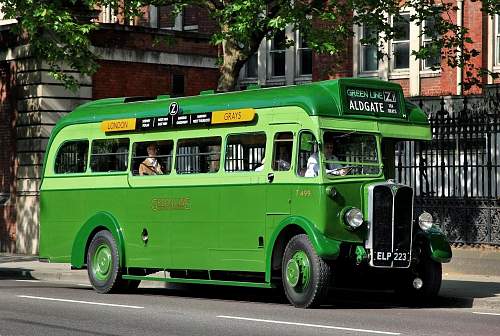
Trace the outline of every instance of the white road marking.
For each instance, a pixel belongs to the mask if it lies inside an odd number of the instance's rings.
[[[18,295],[18,297],[23,298],[42,300],[51,301],[65,302],[72,303],[79,303],[93,305],[98,305],[116,307],[128,308],[139,309],[143,309],[144,307],[139,306],[125,305],[115,304],[105,303],[93,302],[74,300],[62,299],[54,298],[42,297],[30,296],[22,295]]]
[[[37,283],[42,281],[38,280],[14,280],[17,282],[34,282],[34,283],[36,282]]]
[[[474,314],[487,315],[491,315],[500,316],[500,313],[494,313],[478,312],[471,312]]]
[[[370,333],[382,334],[391,335],[400,335],[401,333],[381,331],[365,329],[350,328],[344,327],[340,327],[324,325],[313,324],[282,321],[270,320],[250,318],[233,316],[227,316],[221,315],[216,317],[221,318],[242,320],[258,322],[271,323],[277,324],[292,325],[310,327],[328,329],[332,329],[348,331],[352,331]]]
[[[92,285],[88,284],[76,284],[79,286],[92,287]]]

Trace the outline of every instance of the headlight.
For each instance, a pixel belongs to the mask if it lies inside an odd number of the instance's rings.
[[[427,212],[424,211],[419,217],[419,225],[422,230],[427,231],[431,228],[433,224],[433,220],[432,215]]]
[[[344,216],[345,221],[351,228],[355,229],[362,225],[364,220],[362,212],[358,209],[356,208],[352,208],[346,212]]]

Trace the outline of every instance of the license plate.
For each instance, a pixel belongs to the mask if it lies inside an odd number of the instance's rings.
[[[380,251],[375,251],[373,257],[374,261],[409,261],[410,257],[410,253],[408,252],[400,252]]]

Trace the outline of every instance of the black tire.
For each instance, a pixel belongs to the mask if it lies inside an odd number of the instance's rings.
[[[330,282],[331,271],[329,265],[322,259],[318,256],[306,234],[300,234],[291,238],[285,249],[282,262],[282,281],[285,294],[290,303],[299,308],[311,308],[320,305],[327,296]],[[308,276],[303,270],[296,278],[293,272],[297,269],[308,269]],[[309,267],[302,265],[307,263],[305,259],[309,262]]]
[[[137,290],[141,282],[141,280],[122,280],[122,283],[124,283],[123,289],[126,291],[133,291]]]
[[[418,264],[411,268],[402,275],[396,285],[396,293],[403,295],[403,298],[415,301],[420,301],[431,300],[437,297],[442,283],[442,264],[433,260],[429,257],[422,257]],[[413,285],[414,278],[420,278],[422,281],[422,288],[416,289]]]
[[[94,289],[99,293],[108,293],[117,292],[125,289],[130,286],[136,286],[135,282],[131,281],[123,280],[121,276],[122,275],[121,268],[119,264],[120,256],[116,242],[112,234],[108,231],[103,230],[98,232],[93,238],[89,246],[87,254],[87,269],[90,282]]]

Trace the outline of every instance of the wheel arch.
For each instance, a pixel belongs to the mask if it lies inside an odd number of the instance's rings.
[[[291,216],[282,220],[273,232],[269,241],[266,256],[266,281],[270,283],[273,273],[278,269],[277,266],[281,266],[282,257],[287,243],[292,237],[298,234],[306,234],[313,246],[317,254],[321,257],[327,259],[336,259],[340,251],[340,242],[326,237],[317,229],[312,222],[305,218],[300,216]]]
[[[421,232],[417,233],[416,238],[416,243],[421,245],[424,249],[423,253],[425,253],[432,259],[437,262],[442,263],[446,263],[450,261],[452,257],[452,252],[451,247],[449,243],[444,234],[439,231],[435,230],[431,230],[428,232]]]
[[[92,239],[96,233],[102,230],[106,230],[110,232],[115,240],[118,246],[120,261],[120,267],[123,267],[125,263],[124,246],[124,240],[121,228],[118,222],[114,216],[107,212],[99,212],[90,217],[80,229],[75,237],[72,248],[71,259],[71,266],[76,269],[84,268],[87,263],[87,254],[88,248]]]

